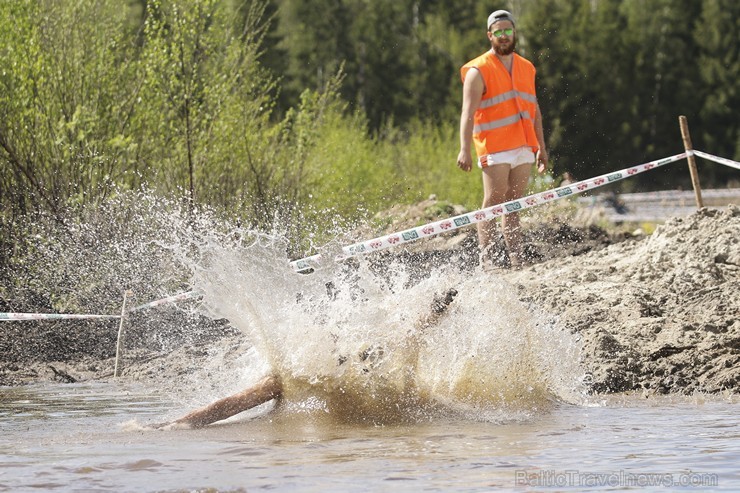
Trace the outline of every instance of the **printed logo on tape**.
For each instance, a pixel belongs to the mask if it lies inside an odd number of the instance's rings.
[[[557,195],[560,197],[566,196],[571,194],[574,192],[569,188],[563,188],[565,189],[557,190]]]
[[[459,227],[467,224],[471,224],[471,223],[470,219],[466,216],[461,216],[463,217],[455,218],[454,221],[455,225]]]
[[[349,248],[351,254],[362,253],[366,251],[366,248],[363,243],[358,245],[354,245]]]
[[[414,230],[403,232],[402,233],[402,237],[404,241],[408,241],[418,239],[419,237],[418,233]]]
[[[510,204],[505,204],[506,210],[510,212],[522,209],[522,207],[520,203],[519,202],[515,202]]]
[[[607,176],[608,182],[617,181],[623,178],[622,174],[620,173],[615,173]]]

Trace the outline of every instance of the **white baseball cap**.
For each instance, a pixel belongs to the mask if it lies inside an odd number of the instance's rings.
[[[487,25],[487,31],[492,24],[498,21],[507,20],[514,24],[515,24],[514,18],[512,14],[505,10],[497,10],[490,14],[488,18]]]

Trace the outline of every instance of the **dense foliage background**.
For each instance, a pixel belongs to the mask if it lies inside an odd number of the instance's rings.
[[[400,202],[414,202],[431,194],[475,209],[479,205],[481,185],[476,173],[464,174],[455,167],[460,99],[459,66],[487,49],[484,20],[492,9],[509,8],[518,18],[519,51],[537,66],[539,93],[555,177],[567,170],[582,179],[683,151],[677,116],[688,115],[695,148],[740,160],[738,28],[740,21],[740,2],[732,0],[517,0],[490,3],[468,0],[127,0],[9,0],[0,2],[0,264],[14,254],[25,222],[40,215],[66,225],[77,210],[101,204],[114,195],[143,188],[184,202],[191,211],[207,206],[267,229],[280,222],[299,250],[307,230],[321,227],[315,217],[362,218]],[[630,189],[690,186],[686,168],[677,164],[620,184]],[[704,186],[727,186],[735,170],[707,163],[700,167]]]

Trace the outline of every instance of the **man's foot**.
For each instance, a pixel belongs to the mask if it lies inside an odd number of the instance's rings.
[[[522,255],[514,254],[510,254],[509,256],[510,268],[513,270],[519,270],[524,267],[526,263]]]
[[[509,257],[504,246],[503,241],[499,242],[495,242],[489,245],[482,250],[479,255],[479,264],[484,271],[489,271],[504,268],[508,268],[510,265]]]
[[[524,245],[521,252],[517,253],[510,253],[509,256],[511,267],[513,269],[519,269],[533,264],[542,259],[542,255],[531,245]]]

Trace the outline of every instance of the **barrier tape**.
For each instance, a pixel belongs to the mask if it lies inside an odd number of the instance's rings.
[[[694,150],[693,153],[698,156],[708,160],[712,161],[738,169],[740,169],[740,162],[734,161],[729,159],[716,156],[700,151]]]
[[[53,314],[31,313],[0,313],[0,321],[17,320],[48,320],[71,319],[119,319],[122,317],[118,315],[91,315],[69,314]]]
[[[74,319],[118,319],[123,318],[119,315],[95,315],[73,314],[54,314],[32,313],[0,313],[0,321],[23,320],[51,320]],[[201,293],[194,291],[182,293],[158,300],[135,307],[126,312],[129,313],[161,305],[181,301],[192,298],[198,297]]]
[[[341,252],[334,260],[342,260],[360,254],[382,250],[421,239],[434,236],[477,223],[577,194],[615,182],[685,158],[688,154],[684,152],[670,157],[637,165],[578,182],[489,207],[388,235],[342,247]],[[322,254],[318,254],[291,262],[294,269],[298,272],[302,272],[316,268],[323,259]]]
[[[165,298],[144,304],[138,306],[133,308],[128,311],[130,313],[165,304],[181,301],[188,299],[194,298],[200,296],[201,293],[194,291],[188,291],[190,292],[185,292]]]
[[[700,157],[739,169],[740,163],[694,150],[631,167],[535,194],[518,199],[395,233],[342,247],[341,253],[334,258],[338,261],[361,254],[379,251],[423,238],[431,237],[477,223],[574,195],[618,181],[685,158],[692,153]],[[34,313],[0,313],[0,320],[48,320],[71,319],[121,319],[119,315],[42,314]],[[137,306],[126,312],[130,313],[166,304],[196,298],[202,294],[197,291],[189,291]],[[303,272],[318,267],[323,258],[321,253],[290,262],[296,272]]]

